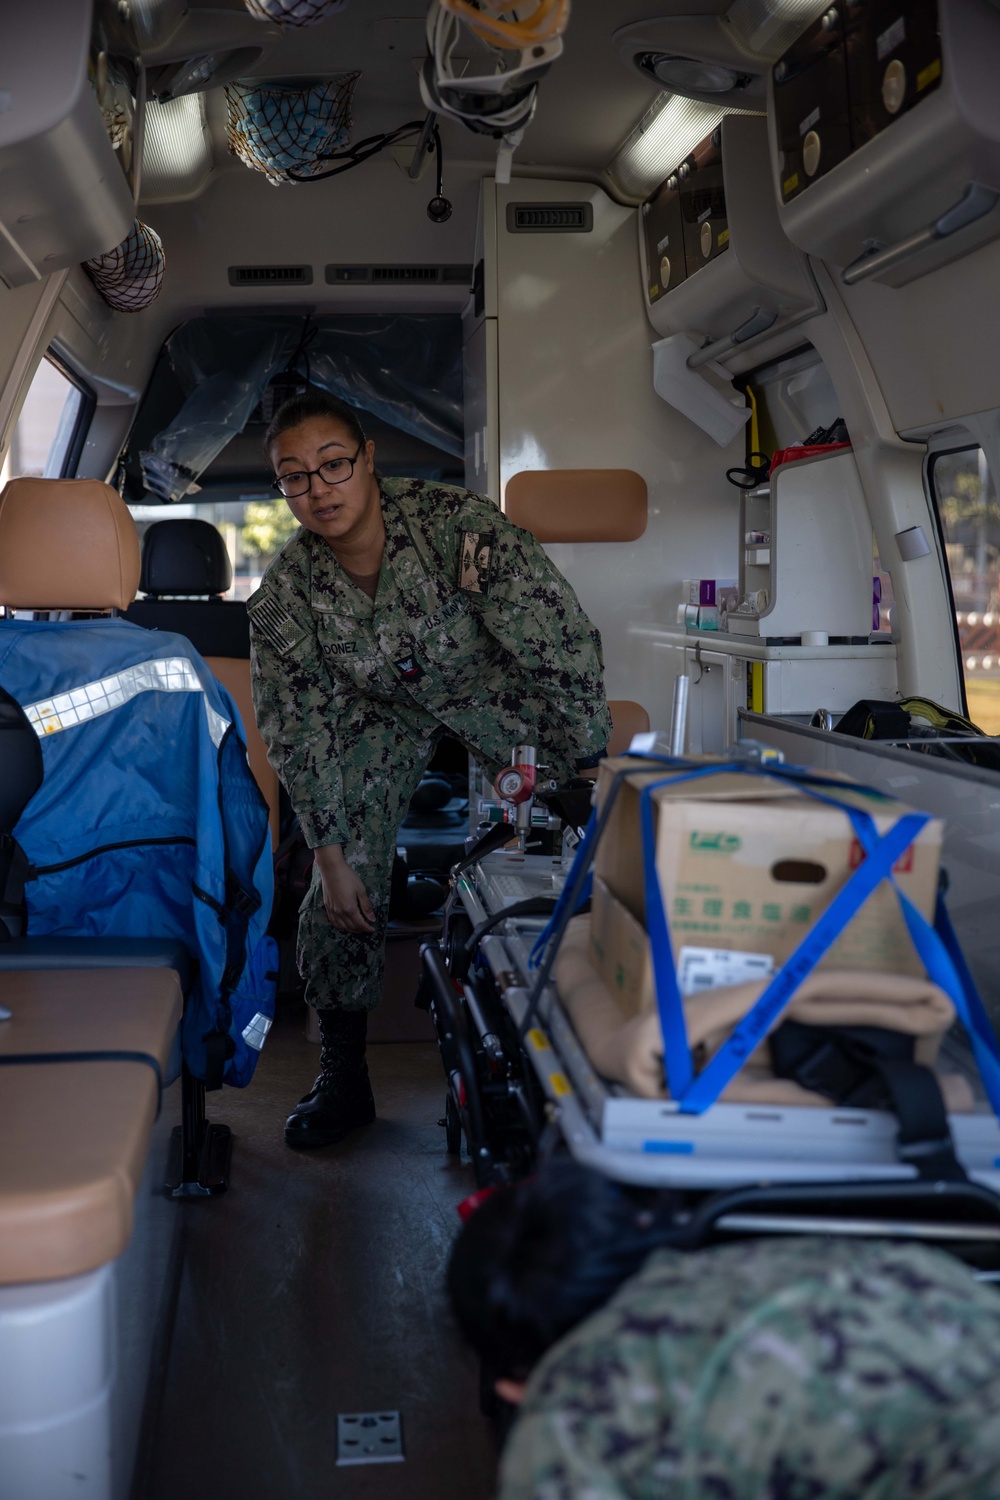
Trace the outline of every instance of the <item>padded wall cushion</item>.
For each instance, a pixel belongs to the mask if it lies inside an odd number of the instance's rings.
[[[152,523],[143,537],[140,591],[149,596],[176,595],[200,596],[224,594],[230,587],[232,582],[232,566],[222,537],[216,527],[204,520],[192,518],[174,518]]]
[[[612,732],[607,751],[609,758],[625,754],[634,736],[640,733],[647,733],[651,727],[647,711],[639,704],[631,700],[609,700],[609,707],[612,723]]]
[[[84,610],[126,609],[134,598],[140,574],[140,547],[135,522],[115,488],[96,480],[12,478],[0,494],[0,604],[9,608]]]
[[[573,470],[522,471],[511,477],[506,486],[505,510],[509,520],[530,532],[541,543],[594,542],[630,542],[642,536],[647,526],[648,495],[645,480],[635,471],[615,469],[577,469]]]

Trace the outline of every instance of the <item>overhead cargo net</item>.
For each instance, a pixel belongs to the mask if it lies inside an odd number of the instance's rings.
[[[345,8],[349,0],[244,0],[247,10],[256,18],[273,22],[286,29],[299,29],[315,25]]]
[[[160,238],[154,230],[137,219],[127,237],[114,249],[84,262],[84,268],[105,301],[115,310],[129,312],[141,310],[153,301],[161,289],[165,268],[165,256]]]
[[[252,169],[264,173],[275,185],[322,172],[326,159],[349,143],[353,92],[360,73],[352,72],[307,85],[253,81],[236,82],[225,88],[227,104],[227,139],[230,151]]]

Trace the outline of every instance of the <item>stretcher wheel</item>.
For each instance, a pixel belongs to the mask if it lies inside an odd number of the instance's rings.
[[[448,1153],[453,1156],[460,1156],[462,1145],[462,1127],[459,1112],[450,1090],[446,1097],[445,1118],[446,1144]]]

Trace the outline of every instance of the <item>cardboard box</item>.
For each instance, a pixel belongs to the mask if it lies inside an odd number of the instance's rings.
[[[846,813],[813,800],[789,783],[741,773],[724,773],[703,780],[662,787],[653,794],[657,867],[668,916],[675,959],[682,945],[770,953],[779,964],[785,961],[849,877],[862,856]],[[822,961],[821,967],[867,969],[920,976],[923,972],[890,886],[882,883],[867,900]],[[644,769],[633,772],[621,786],[609,824],[597,850],[594,871],[637,921],[645,923],[639,791],[666,773]],[[928,920],[933,918],[943,826],[940,820],[931,819],[894,871],[899,886]],[[874,799],[845,778],[842,788],[843,799],[871,813],[880,835],[910,809],[897,801]],[[603,806],[612,777],[619,769],[645,764],[626,757],[603,762],[598,783],[598,806]],[[710,756],[692,762],[710,764]]]
[[[656,991],[651,950],[645,928],[612,893],[599,877],[595,877],[591,913],[590,952],[593,965],[619,1004],[625,1020],[656,1007]],[[771,977],[776,965],[770,956],[714,946],[681,945],[677,967],[678,981],[682,995],[694,996],[720,986]]]
[[[651,954],[644,926],[611,893],[604,881],[595,876],[591,910],[591,955],[595,968],[618,1002],[624,1017],[628,1019],[655,1006],[655,991],[652,972]]]

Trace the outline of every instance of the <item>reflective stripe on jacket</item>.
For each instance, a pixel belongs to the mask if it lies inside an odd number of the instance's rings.
[[[197,978],[185,1008],[182,1051],[193,1074],[210,1082],[248,1083],[273,1014],[273,943],[265,935],[271,909],[273,882],[266,804],[250,773],[238,709],[185,637],[109,620],[0,621],[0,684],[20,703],[41,741],[45,778],[13,832],[32,866],[26,888],[28,935],[170,937],[183,941],[197,960]]]

